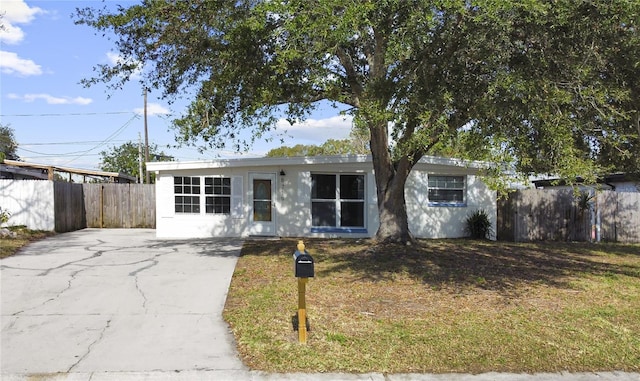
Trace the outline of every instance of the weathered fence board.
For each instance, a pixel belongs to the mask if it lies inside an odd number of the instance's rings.
[[[155,186],[151,184],[84,184],[85,206],[87,218],[87,227],[106,228],[155,228]]]
[[[616,234],[619,241],[624,242],[640,242],[640,193],[618,193],[617,204],[618,223],[616,225]]]
[[[55,232],[67,232],[81,229],[86,226],[85,217],[83,197],[83,188],[81,184],[68,183],[64,182],[54,182],[54,208]]]
[[[623,242],[640,242],[640,193],[600,191],[590,200],[590,207],[585,208],[579,201],[572,189],[528,189],[514,192],[507,199],[498,201],[498,225],[496,229],[499,240],[522,241],[552,240],[557,241],[587,241],[596,239],[599,233],[601,240]]]
[[[86,220],[86,227],[100,228],[101,226],[101,194],[102,184],[91,184],[85,183],[83,185],[84,201],[84,205]]]
[[[596,199],[597,205],[597,209],[600,213],[601,227],[601,239],[607,241],[617,241],[618,231],[617,227],[620,218],[618,210],[619,206],[618,198],[624,197],[622,193],[617,194],[614,192],[599,192]],[[631,242],[622,237],[621,242]]]

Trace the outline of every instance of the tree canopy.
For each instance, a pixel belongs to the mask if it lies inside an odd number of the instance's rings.
[[[380,221],[379,240],[404,242],[411,239],[406,216],[404,184],[414,164],[425,154],[454,151],[464,158],[485,159],[524,174],[551,173],[569,178],[613,170],[640,168],[637,155],[640,131],[639,44],[640,3],[635,1],[579,2],[570,0],[513,2],[445,0],[374,0],[208,1],[171,1],[147,0],[138,5],[112,10],[78,9],[76,22],[116,33],[115,44],[123,59],[113,66],[99,65],[97,75],[84,83],[108,82],[118,89],[141,64],[145,67],[144,85],[159,89],[169,98],[191,90],[195,96],[183,116],[174,121],[178,141],[188,143],[204,142],[205,147],[220,148],[230,144],[239,149],[252,141],[242,141],[239,132],[249,128],[256,139],[273,129],[278,118],[286,117],[292,123],[306,118],[320,99],[349,106],[357,129],[368,132],[375,173]]]
[[[19,160],[17,153],[18,144],[17,144],[13,130],[9,125],[4,125],[0,124],[0,162],[5,159],[12,160]]]
[[[140,154],[138,144],[129,141],[118,146],[114,146],[107,150],[100,152],[100,169],[104,171],[124,173],[140,178]],[[169,161],[173,158],[168,156],[158,148],[157,144],[149,144],[149,156],[152,161]],[[155,182],[155,176],[151,173],[151,183]],[[143,171],[142,175],[144,176],[145,167],[143,162]]]
[[[264,156],[269,157],[283,157],[306,156],[321,156],[334,155],[357,154],[367,154],[369,151],[354,144],[354,142],[348,139],[337,140],[335,139],[330,139],[320,145],[309,145],[297,144],[293,146],[284,146],[272,149]]]

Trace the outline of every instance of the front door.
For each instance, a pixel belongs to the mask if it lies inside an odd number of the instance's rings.
[[[254,173],[250,175],[250,196],[252,200],[251,227],[251,235],[263,235],[270,236],[276,234],[275,213],[275,184],[276,174],[264,174]]]

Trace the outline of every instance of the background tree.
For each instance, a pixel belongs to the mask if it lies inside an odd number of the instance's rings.
[[[100,169],[104,171],[124,173],[140,178],[139,161],[139,147],[137,143],[129,141],[119,146],[112,147],[108,150],[100,152],[101,160],[100,165]],[[174,158],[166,155],[163,151],[159,151],[157,144],[149,144],[149,156],[151,161],[170,161]],[[155,174],[150,174],[151,183],[155,183]],[[143,161],[143,171],[146,169]],[[142,177],[146,174],[142,172]]]
[[[10,125],[4,125],[0,124],[0,162],[5,159],[12,160],[18,160],[20,159],[16,152],[17,152],[18,145],[15,139],[13,129],[8,126]]]
[[[365,154],[369,153],[369,150],[362,146],[362,142],[349,139],[342,139],[340,140],[330,139],[320,145],[305,145],[299,144],[292,146],[284,146],[272,149],[264,156],[269,157],[284,157],[307,156],[323,156],[336,155],[359,154]]]
[[[124,59],[114,66],[98,66],[98,75],[84,82],[88,85],[105,81],[118,89],[140,65],[148,65],[144,85],[163,90],[165,96],[174,96],[189,88],[196,92],[184,116],[174,121],[178,141],[217,149],[231,143],[236,149],[253,142],[240,140],[239,130],[248,128],[257,138],[272,130],[282,114],[292,123],[306,118],[320,99],[349,106],[357,130],[368,132],[375,176],[380,226],[375,236],[382,241],[406,242],[412,239],[408,226],[404,194],[405,182],[412,168],[423,155],[454,147],[465,158],[492,159],[524,174],[552,173],[567,177],[604,172],[601,158],[607,152],[613,168],[637,153],[637,133],[628,126],[637,108],[632,82],[638,68],[637,47],[640,19],[640,1],[580,2],[569,0],[516,2],[436,0],[392,0],[382,1],[320,0],[204,2],[200,1],[149,1],[116,11],[79,9],[76,22],[115,32],[117,49]]]

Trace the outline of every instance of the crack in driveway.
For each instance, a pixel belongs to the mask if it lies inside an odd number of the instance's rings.
[[[148,300],[145,294],[142,290],[139,285],[139,280],[137,276],[135,276],[135,283],[136,289],[141,296],[143,300],[142,306],[145,312],[147,311],[147,304]]]
[[[76,278],[77,274],[86,270],[82,269],[76,271],[72,273],[70,278],[67,283],[67,286],[56,294],[56,295],[33,307],[16,312],[11,315],[13,316],[17,316],[29,311],[31,311],[40,308],[53,301],[57,300],[60,296],[72,288],[72,283]]]
[[[88,260],[99,257],[106,251],[98,250],[98,251],[94,252],[91,256],[77,260],[68,262],[55,267],[50,268],[46,270],[39,274],[37,275],[40,276],[44,276],[48,275],[52,271],[61,269],[68,266]],[[84,247],[85,251],[92,251],[91,247],[93,247],[93,245],[89,246]]]
[[[107,319],[106,325],[101,331],[99,337],[91,343],[89,345],[85,354],[80,357],[66,372],[68,373],[70,372],[77,366],[90,354],[93,347],[95,345],[102,340],[106,331],[110,326],[111,321],[111,317],[108,321]]]

